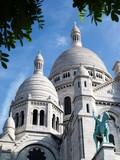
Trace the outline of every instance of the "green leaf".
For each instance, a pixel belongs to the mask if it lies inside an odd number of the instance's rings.
[[[1,63],[3,67],[3,68],[7,69],[7,67],[6,63],[2,62]]]
[[[1,60],[5,62],[9,62],[10,61],[6,58],[1,57]]]
[[[118,22],[119,20],[118,16],[113,12],[115,11],[112,11],[111,14],[111,19],[114,21]]]
[[[102,22],[102,17],[98,17],[97,16],[96,21],[101,22]]]
[[[21,38],[19,39],[21,46],[23,46],[23,42]]]
[[[9,55],[5,53],[2,53],[0,54],[4,57],[9,57]]]
[[[108,16],[110,14],[111,10],[111,4],[109,4],[109,5],[105,7],[105,14]]]
[[[84,18],[81,16],[80,15],[80,20],[83,22],[85,22]]]

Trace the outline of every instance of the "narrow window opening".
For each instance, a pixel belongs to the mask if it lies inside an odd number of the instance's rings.
[[[20,116],[21,122],[20,126],[22,126],[24,123],[24,111],[21,111]]]
[[[16,113],[15,118],[15,123],[16,129],[18,127],[19,123],[19,115],[20,114]]]
[[[87,84],[85,80],[84,83],[84,87],[87,87]]]
[[[76,75],[76,71],[74,71],[74,77]]]
[[[78,82],[78,88],[80,88],[80,82]]]
[[[87,113],[90,113],[89,104],[86,104],[86,109]]]
[[[35,109],[34,111],[33,109],[33,125],[37,125],[38,113],[39,112]]]
[[[40,112],[40,125],[44,125],[44,111],[42,109]]]
[[[56,129],[55,128],[55,115],[53,113],[52,124],[52,128]]]
[[[59,133],[59,118],[57,116],[56,125],[56,129]]]
[[[68,77],[70,77],[70,73],[68,71]]]
[[[69,97],[65,97],[64,102],[64,114],[66,115],[71,114],[71,98]]]

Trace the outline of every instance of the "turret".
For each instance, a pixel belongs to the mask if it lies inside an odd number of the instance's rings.
[[[14,141],[15,139],[15,123],[13,119],[11,113],[10,115],[6,121],[3,128],[3,133],[4,135],[8,133],[12,138]]]
[[[92,99],[93,94],[92,83],[91,77],[89,76],[88,72],[82,64],[81,63],[77,71],[74,81],[74,103],[75,107],[73,108],[75,108],[77,113],[76,113],[77,115],[79,111],[80,112],[81,110],[86,113],[86,112],[88,113],[92,112],[90,110],[90,106],[92,109],[92,101],[93,97]]]
[[[83,95],[87,95],[92,94],[92,82],[87,70],[86,70],[82,64],[81,63],[77,71],[74,81],[74,85],[75,93],[74,97]]]

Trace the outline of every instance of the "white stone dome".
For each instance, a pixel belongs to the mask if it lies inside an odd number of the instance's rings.
[[[106,68],[103,62],[102,61],[95,53],[88,49],[82,47],[81,38],[81,34],[79,29],[76,25],[76,23],[74,23],[74,26],[71,33],[72,44],[71,48],[65,51],[58,57],[53,66],[51,70],[50,77],[50,79],[58,74],[71,69],[78,68],[81,63],[86,69],[96,69],[102,73],[106,74],[109,77],[111,77]]]
[[[3,130],[8,130],[6,129],[11,128],[15,129],[15,123],[12,117],[11,115],[10,118],[9,116],[5,123],[3,128],[5,129]]]
[[[16,94],[15,101],[16,102],[20,100],[27,99],[25,98],[30,98],[31,96],[31,99],[36,100],[45,100],[45,101],[50,99],[57,103],[58,103],[58,96],[54,86],[53,85],[48,78],[46,78],[43,74],[43,70],[42,72],[43,66],[43,59],[41,55],[38,55],[41,53],[39,53],[35,60],[34,64],[35,66],[34,74],[23,82],[21,86],[19,88]]]
[[[51,99],[55,100],[56,102],[58,101],[58,97],[55,89],[52,83],[44,76],[40,74],[35,74],[33,75],[29,78],[25,80],[19,88],[16,94],[15,101],[26,98],[27,97],[31,96],[32,99],[41,100],[49,100],[47,99],[51,97]]]
[[[60,73],[62,71],[67,70],[71,68],[74,68],[80,65],[80,63],[86,67],[88,67],[100,69],[100,70],[105,72],[108,73],[108,72],[103,62],[102,61],[95,53],[88,49],[78,46],[74,47],[73,47],[65,51],[58,57],[53,66],[51,71],[50,75],[55,75],[59,72]]]

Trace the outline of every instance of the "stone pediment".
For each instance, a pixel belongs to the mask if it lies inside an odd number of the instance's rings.
[[[1,141],[13,142],[15,140],[9,135],[11,134],[7,133],[5,135],[4,134],[0,140]]]
[[[110,101],[110,99],[116,101],[114,100],[120,101],[120,80],[113,80],[109,81],[96,87],[94,90],[94,94],[95,98],[99,99],[100,98],[102,100],[107,100],[108,102],[108,98]]]

